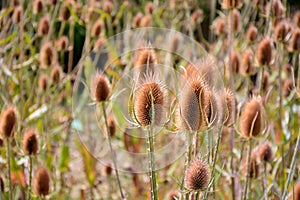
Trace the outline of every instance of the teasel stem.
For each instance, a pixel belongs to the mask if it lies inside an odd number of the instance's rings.
[[[186,156],[184,168],[184,175],[182,181],[181,188],[179,189],[183,190],[184,186],[184,178],[186,175],[187,171],[187,167],[189,164],[191,160],[192,143],[192,134],[191,132],[187,132],[189,133],[186,133],[187,135],[186,153]],[[186,198],[188,198],[189,194],[189,192],[188,192],[185,197]]]
[[[264,178],[263,183],[263,188],[265,199],[266,200],[268,200],[268,196],[267,195],[268,191],[267,190],[267,172],[266,168],[267,162],[264,161],[263,163],[264,167],[264,174],[263,178],[264,176],[263,180]]]
[[[248,139],[248,146],[249,146],[247,158],[247,168],[246,177],[244,189],[244,198],[243,198],[244,200],[248,199],[248,185],[250,173],[250,164],[251,166],[250,162],[252,147],[252,137],[251,137],[249,138]]]
[[[31,192],[32,186],[31,188],[32,184],[32,174],[33,162],[32,157],[33,156],[29,155],[29,165],[30,163],[29,170],[29,179],[28,194],[28,199],[30,200],[31,198]]]
[[[158,198],[157,191],[156,178],[155,165],[154,150],[154,146],[152,133],[153,133],[152,125],[150,125],[150,127],[148,129],[148,142],[147,140],[148,146],[148,158],[150,174],[151,190],[151,199],[153,200],[157,200]]]
[[[233,11],[234,10],[230,9],[228,15],[228,23],[229,27],[228,36],[228,56],[229,60],[228,64],[229,78],[229,87],[233,92],[233,77],[232,73],[231,58],[231,51],[232,45],[231,47],[232,41],[232,31],[233,15]]]
[[[298,133],[298,135],[296,145],[294,151],[293,157],[290,165],[290,172],[289,172],[287,181],[285,185],[284,191],[282,197],[283,200],[285,200],[287,195],[288,189],[289,186],[293,176],[294,172],[294,170],[296,162],[298,151],[300,143],[300,133]]]
[[[270,27],[270,17],[272,14],[272,8],[273,0],[270,0],[270,5],[269,3],[270,7],[269,8],[269,12],[267,16],[266,23],[266,30],[265,35],[270,35],[271,33],[270,31],[269,33]]]
[[[11,151],[10,142],[10,138],[8,137],[6,137],[7,149],[7,158],[8,168],[8,172],[9,188],[9,199],[12,200],[13,198],[12,191],[12,187],[11,172],[10,159]]]
[[[196,158],[198,151],[197,152],[199,141],[199,137],[198,133],[195,133],[194,138],[194,157]]]
[[[216,0],[211,0],[210,3],[210,11],[209,24],[213,24],[212,23],[215,18],[216,10]],[[209,38],[209,42],[212,42],[214,38],[213,29],[208,30],[210,31]]]
[[[70,43],[71,49],[69,52],[68,63],[68,73],[71,73],[73,65],[74,49],[74,39],[75,35],[74,37],[75,25],[73,21],[70,24],[70,33],[69,31],[70,37],[70,41],[69,39]]]
[[[107,132],[107,136],[110,150],[111,156],[111,158],[113,162],[114,168],[114,172],[115,170],[117,180],[120,193],[121,197],[121,199],[125,199],[124,193],[123,193],[121,184],[118,171],[117,166],[116,160],[115,159],[115,155],[114,151],[112,147],[111,138],[110,130],[108,124],[106,111],[105,106],[105,102],[103,102],[101,106],[102,106],[103,116],[104,114],[105,125]]]
[[[207,161],[208,165],[210,162],[210,158],[211,154],[210,156],[210,151],[211,137],[209,132],[207,132]]]
[[[265,67],[268,67],[266,66],[262,66],[261,69],[261,75],[260,73],[261,77],[260,76],[261,79],[260,80],[258,93],[262,96],[264,95],[262,95],[263,91],[263,87],[264,75]]]

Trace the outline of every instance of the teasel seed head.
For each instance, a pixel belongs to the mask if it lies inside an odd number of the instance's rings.
[[[177,200],[179,197],[178,192],[176,191],[170,191],[168,194],[168,200]]]
[[[56,42],[56,47],[58,51],[63,51],[67,50],[69,44],[69,40],[67,36],[63,36],[59,38]]]
[[[272,4],[272,10],[273,14],[276,18],[280,18],[283,17],[284,13],[284,8],[280,0],[274,0]]]
[[[283,88],[283,95],[284,97],[288,97],[291,93],[291,92],[293,89],[293,82],[289,79],[288,79],[284,81]]]
[[[271,61],[272,57],[272,47],[271,40],[269,38],[265,38],[259,43],[257,53],[257,58],[260,65],[265,66],[269,65]]]
[[[111,13],[113,9],[113,5],[111,1],[107,0],[105,2],[104,0],[103,7],[104,12],[109,13],[107,14],[111,14]]]
[[[145,13],[148,14],[152,14],[154,9],[154,6],[152,2],[148,2],[145,7]]]
[[[44,74],[43,76],[42,74],[39,80],[39,88],[44,91],[46,91],[48,83],[47,85],[47,76]]]
[[[260,161],[263,162],[263,161],[266,162],[271,162],[273,158],[273,154],[271,146],[269,142],[264,142],[264,143],[260,145],[258,150],[257,155]]]
[[[33,185],[34,191],[38,196],[43,197],[48,195],[50,191],[50,176],[48,170],[46,168],[40,167],[35,174],[34,179]]]
[[[41,0],[34,0],[33,7],[33,13],[36,14],[42,13],[44,8],[43,1]]]
[[[2,176],[0,174],[0,186],[1,192],[4,192],[5,187],[4,182],[4,180]]]
[[[133,19],[132,26],[133,28],[137,28],[140,27],[140,24],[143,17],[143,14],[140,12],[136,14]]]
[[[293,29],[292,35],[289,42],[289,50],[292,52],[299,52],[300,50],[300,29],[298,28],[294,30]]]
[[[221,18],[218,18],[216,23],[215,30],[215,34],[218,36],[225,34],[226,30],[225,29],[225,20]]]
[[[40,65],[42,69],[44,69],[48,66],[50,66],[56,62],[56,57],[55,52],[50,42],[46,42],[48,43],[45,43],[42,47],[40,54],[40,61],[41,65]]]
[[[11,2],[10,6],[13,8],[15,8],[15,7],[19,6],[19,0],[11,0]]]
[[[234,9],[233,12],[233,31],[235,32],[239,31],[240,27],[240,12],[236,9]]]
[[[39,36],[47,35],[49,31],[50,27],[50,23],[49,18],[48,16],[44,16],[39,22],[38,28],[38,32],[37,30]]]
[[[138,76],[143,78],[145,75],[154,73],[155,65],[157,62],[155,51],[150,48],[143,48],[145,49],[138,50],[134,64],[135,69],[134,69],[138,75]]]
[[[23,8],[20,6],[19,6],[15,8],[14,11],[12,20],[14,24],[16,24],[20,23],[21,19],[21,18],[23,15]]]
[[[24,151],[26,155],[33,155],[37,154],[38,148],[38,138],[36,132],[32,129],[31,129],[27,131],[26,132],[23,139],[23,145]]]
[[[104,74],[99,74],[97,73],[93,79],[92,88],[92,95],[94,100],[99,103],[103,102],[107,100],[110,94],[110,85],[108,80]]]
[[[99,20],[95,22],[92,28],[91,35],[93,37],[97,37],[101,34],[102,28],[102,24],[100,20]]]
[[[140,22],[140,27],[148,27],[150,24],[152,19],[151,15],[148,14],[148,15],[143,16]]]
[[[116,125],[115,120],[113,116],[110,116],[108,119],[108,127],[110,132],[109,132],[111,137],[114,137],[116,133]]]
[[[180,104],[180,110],[181,124],[185,130],[196,131],[205,128],[208,124],[207,113],[209,113],[210,105],[210,101],[208,88],[205,82],[200,78],[196,78],[193,80],[189,81],[186,87],[183,92],[182,97]]]
[[[259,97],[252,97],[246,104],[244,108],[243,109],[241,117],[241,132],[243,136],[248,137],[254,137],[259,135],[261,131],[262,121],[262,111],[261,98]]]
[[[231,90],[227,89],[225,89],[221,97],[225,104],[225,109],[223,125],[227,127],[231,126],[235,123],[236,119],[237,109],[237,102],[234,94]]]
[[[10,106],[8,107],[2,111],[0,125],[0,131],[4,138],[9,138],[13,137],[17,124],[17,114],[15,108],[12,106]]]
[[[161,124],[162,119],[163,117],[164,95],[163,87],[158,83],[150,79],[141,84],[142,85],[138,88],[136,97],[134,103],[135,115],[138,122],[144,127],[153,124],[157,125]],[[154,122],[152,114],[154,111]]]
[[[254,55],[252,51],[253,50],[247,49],[244,53],[242,57],[242,59],[240,73],[245,76],[250,76],[255,74],[257,70],[256,69],[254,66]]]
[[[191,16],[191,23],[193,28],[194,28],[199,25],[202,20],[203,16],[203,11],[200,9],[198,9],[194,11]]]
[[[252,42],[256,41],[258,33],[258,31],[256,27],[257,26],[252,25],[248,28],[247,33],[247,38],[248,42]]]
[[[56,66],[52,68],[51,73],[51,78],[53,83],[58,84],[61,78],[62,71],[60,66],[58,65],[56,65]]]
[[[298,181],[294,186],[294,194],[295,200],[300,200],[300,181]]]
[[[205,114],[205,117],[207,120],[206,124],[211,127],[211,126],[215,126],[219,121],[220,114],[219,103],[217,100],[216,94],[217,93],[213,90],[208,89],[207,92],[208,99],[208,103],[207,110]]]
[[[60,12],[59,19],[64,21],[68,21],[71,16],[71,13],[68,7],[71,6],[70,3],[64,3],[60,9]]]
[[[298,11],[300,10],[296,11],[293,17],[293,22],[296,27],[300,28],[300,11]]]
[[[286,29],[286,24],[283,22],[281,22],[277,24],[275,28],[274,35],[275,40],[280,41],[284,41],[285,38],[287,34]]]
[[[110,176],[111,175],[113,170],[111,164],[106,164],[108,165],[104,165],[104,171],[106,175],[106,176]]]
[[[198,159],[196,160],[195,160],[188,166],[185,177],[185,184],[188,189],[196,191],[199,190],[204,190],[208,186],[210,179],[210,172],[208,164],[203,160],[199,159]]]
[[[230,64],[232,72],[237,74],[238,72],[239,74],[240,62],[238,55],[235,51],[232,51],[231,54],[231,64]]]

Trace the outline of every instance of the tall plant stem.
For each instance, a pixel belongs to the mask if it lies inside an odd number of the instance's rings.
[[[13,196],[12,193],[13,192],[12,189],[11,173],[10,158],[11,153],[10,144],[10,138],[7,137],[6,139],[7,147],[7,158],[8,168],[8,172],[9,188],[9,198],[10,200],[14,199],[11,197]]]
[[[300,140],[300,131],[298,134],[296,145],[294,151],[293,157],[290,165],[290,173],[289,171],[287,182],[286,182],[282,198],[284,200],[286,199],[288,188],[289,186],[294,173],[295,163],[296,163],[297,155],[299,151],[298,148],[299,150]]]
[[[28,194],[28,199],[30,200],[31,199],[31,195],[32,181],[32,176],[33,162],[31,154],[29,157],[29,163],[30,161],[29,165],[30,163],[29,170],[29,179]]]
[[[265,67],[267,66],[262,66],[261,69],[261,75],[260,73],[261,77],[260,76],[261,79],[260,80],[258,93],[262,96],[263,92],[263,85],[264,79],[264,75]]]
[[[123,193],[121,184],[118,171],[117,166],[117,164],[114,151],[112,147],[111,139],[111,135],[110,130],[108,124],[106,111],[105,107],[105,103],[103,103],[101,104],[104,117],[105,121],[105,124],[107,132],[108,141],[111,154],[111,158],[113,162],[114,168],[114,170],[116,174],[118,185],[120,193],[122,199],[125,199],[124,193]]]
[[[187,138],[186,151],[185,153],[186,155],[184,169],[184,175],[182,179],[182,181],[181,188],[179,189],[183,190],[184,184],[184,179],[186,175],[187,168],[189,164],[191,159],[192,143],[192,134],[189,132],[185,134],[187,134]],[[188,193],[185,195],[187,196],[190,194]]]
[[[248,195],[248,183],[250,176],[250,167],[251,163],[250,162],[252,147],[252,139],[251,136],[248,140],[248,146],[249,146],[247,158],[247,170],[245,183],[243,196],[245,197],[242,199],[246,200]]]
[[[150,127],[148,129],[148,142],[147,140],[148,146],[148,156],[150,176],[151,188],[151,199],[153,200],[157,200],[158,198],[157,189],[156,180],[155,163],[154,150],[153,137],[152,133],[153,135],[152,125],[150,125]]]

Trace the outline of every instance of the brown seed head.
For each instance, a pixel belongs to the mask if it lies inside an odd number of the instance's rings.
[[[14,8],[18,6],[19,6],[19,0],[11,0],[11,7]]]
[[[262,110],[261,99],[258,97],[252,97],[246,104],[242,112],[241,119],[241,132],[243,136],[248,137],[257,136],[261,132],[262,116]]]
[[[50,178],[49,173],[46,168],[41,167],[41,168],[38,169],[34,177],[34,180],[33,185],[35,193],[39,196],[43,197],[49,194],[50,190]]]
[[[102,28],[102,24],[100,20],[99,20],[97,21],[96,21],[92,28],[92,29],[91,33],[92,37],[98,37],[100,35]]]
[[[44,69],[48,66],[50,66],[56,62],[56,58],[54,50],[50,42],[48,42],[44,44],[41,50],[40,55],[40,61],[41,65],[39,66],[43,69]]]
[[[199,25],[203,17],[203,11],[200,9],[198,9],[194,11],[191,16],[191,22],[193,28],[194,26],[194,28]]]
[[[53,83],[58,84],[61,78],[61,72],[62,74],[61,69],[62,68],[58,65],[56,65],[56,66],[52,68],[51,73],[51,78]]]
[[[298,181],[294,186],[294,194],[295,200],[300,200],[300,181]]]
[[[216,23],[215,30],[215,34],[219,36],[225,34],[225,20],[221,18],[218,18],[217,22]]]
[[[61,8],[60,10],[60,14],[59,16],[60,20],[67,21],[68,21],[71,16],[71,13],[68,7],[72,5],[69,3],[64,3]]]
[[[231,65],[231,70],[232,72],[237,74],[239,71],[240,65],[240,61],[238,55],[235,51],[232,51],[231,54],[231,62],[230,67]]]
[[[265,66],[270,64],[272,57],[272,49],[271,40],[269,38],[265,38],[259,43],[257,53],[257,58],[260,65]]]
[[[104,0],[103,8],[104,12],[109,13],[107,14],[111,14],[111,13],[113,9],[113,5],[111,1],[107,0],[105,2]]]
[[[248,42],[254,42],[257,38],[258,32],[257,28],[253,25],[252,25],[248,28],[247,33],[247,38]]]
[[[40,79],[39,80],[39,88],[44,91],[47,89],[47,76],[45,75],[41,75]]]
[[[136,96],[134,104],[135,112],[136,117],[138,122],[143,126],[147,126],[153,123],[156,125],[162,124],[161,123],[163,115],[164,97],[164,95],[163,88],[157,83],[153,81],[150,81],[143,83],[140,88],[138,88],[137,96]],[[154,111],[154,122],[152,114]]]
[[[144,77],[145,75],[153,73],[155,68],[155,64],[157,63],[156,55],[154,51],[153,50],[149,48],[145,48],[145,49],[138,50],[134,64],[135,70],[137,70],[136,72],[138,73],[140,77]]]
[[[147,14],[149,15],[145,15],[144,18],[143,16],[140,22],[140,27],[148,27],[149,26],[152,19],[151,15]]]
[[[219,122],[220,112],[216,95],[215,91],[212,91],[208,89],[207,91],[208,101],[207,111],[206,111],[205,115],[208,121],[207,122],[209,126],[213,126],[217,124]]]
[[[299,10],[297,11],[296,11],[293,17],[293,22],[296,27],[300,28],[300,10]]]
[[[92,95],[95,101],[99,103],[107,100],[109,96],[110,92],[110,87],[108,79],[102,74],[98,74],[94,77],[92,87]]]
[[[287,78],[284,82],[283,87],[283,95],[284,97],[288,97],[293,89],[293,84],[292,80],[288,79]]]
[[[271,162],[273,158],[273,154],[271,146],[269,142],[263,142],[265,143],[261,144],[258,150],[257,155],[260,161]]]
[[[137,28],[140,27],[140,24],[143,17],[143,14],[140,12],[136,14],[133,19],[132,26],[133,28]]]
[[[177,191],[170,191],[168,194],[168,200],[177,200],[179,198],[178,193]]]
[[[236,9],[234,9],[233,12],[233,31],[235,32],[239,31],[240,25],[240,12]]]
[[[20,23],[21,19],[21,18],[23,15],[23,10],[21,6],[19,6],[15,8],[14,11],[13,16],[12,20],[13,18],[13,23],[16,24]]]
[[[254,55],[252,51],[252,50],[249,49],[245,51],[242,57],[241,67],[240,72],[242,75],[247,76],[254,75],[256,72],[256,70],[253,64],[254,62]]]
[[[3,136],[4,137],[8,138],[13,137],[15,129],[16,129],[17,117],[17,115],[14,107],[10,106],[8,107],[2,111],[0,125],[0,131]]]
[[[154,6],[152,2],[148,2],[145,7],[145,13],[148,14],[152,14],[154,9]]]
[[[4,180],[2,176],[0,174],[0,186],[1,192],[4,192],[5,187],[4,182]]]
[[[194,160],[187,169],[185,177],[185,183],[187,188],[191,190],[204,190],[208,185],[210,180],[210,176],[209,167],[205,161],[198,159],[196,160]]]
[[[237,8],[239,5],[240,1],[238,0],[223,0],[222,7],[224,9],[228,9]]]
[[[113,116],[111,116],[108,118],[108,122],[109,132],[111,137],[114,137],[116,132],[116,124]]]
[[[43,6],[43,1],[41,0],[35,0],[33,4],[33,12],[34,14],[38,14],[43,12],[44,4]]]
[[[237,102],[236,99],[233,93],[233,92],[228,89],[225,89],[223,94],[222,97],[223,100],[225,104],[226,109],[225,107],[224,119],[224,123],[223,121],[224,126],[228,127],[233,125],[235,122],[236,121],[237,105],[236,106]]]
[[[25,154],[29,155],[33,155],[37,154],[38,148],[38,140],[36,132],[33,130],[31,129],[27,131],[24,136],[23,141],[23,146]]]
[[[300,29],[298,28],[296,29],[292,32],[292,35],[289,42],[290,43],[289,46],[290,51],[295,52],[299,52],[300,50]]]
[[[63,37],[59,38],[60,39],[56,41],[56,46],[58,51],[63,51],[67,50],[69,42],[68,37],[66,36],[61,36]]]
[[[274,35],[275,40],[279,41],[283,41],[285,38],[287,34],[286,28],[286,24],[283,22],[281,22],[277,24],[275,28]]]
[[[38,28],[38,32],[37,30],[39,36],[47,35],[49,31],[50,27],[49,17],[48,16],[44,16],[39,22]]]
[[[274,13],[272,13],[276,18],[280,18],[283,17],[284,13],[284,8],[280,0],[274,0],[272,6],[272,12]]]

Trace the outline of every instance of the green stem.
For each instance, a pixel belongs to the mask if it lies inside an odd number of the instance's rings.
[[[266,164],[268,164],[264,161],[263,165],[264,163],[264,174],[263,187],[264,191],[263,189],[264,192],[265,200],[269,200],[268,199],[267,193],[268,195],[267,186],[267,177]]]
[[[245,183],[244,190],[244,198],[242,199],[246,200],[248,195],[248,183],[250,176],[250,168],[251,164],[250,162],[251,158],[252,144],[252,140],[251,136],[248,140],[248,146],[249,146],[247,158],[247,170]]]
[[[31,193],[32,179],[32,175],[33,163],[32,156],[29,156],[29,160],[30,164],[29,169],[29,179],[28,194],[28,199],[30,200],[31,198]]]
[[[265,67],[267,66],[262,66],[261,69],[261,79],[259,85],[259,91],[258,91],[261,96],[262,96],[263,92],[263,85],[264,79],[264,75]]]
[[[151,188],[151,199],[153,200],[157,200],[158,198],[157,190],[156,179],[155,165],[154,150],[153,138],[152,133],[153,133],[152,129],[152,125],[150,125],[150,127],[148,129],[148,139],[147,144],[148,142],[148,156],[150,176]]]
[[[12,192],[12,188],[11,173],[10,158],[11,153],[10,150],[11,152],[10,145],[10,138],[7,137],[6,139],[7,147],[7,158],[8,168],[8,172],[9,188],[9,198],[10,200],[14,199],[11,197],[13,197]]]
[[[190,132],[186,133],[187,134],[187,138],[186,151],[185,153],[186,155],[184,169],[184,175],[182,179],[182,183],[180,189],[182,191],[184,187],[184,181],[186,174],[187,168],[189,164],[191,159],[192,143],[192,136]],[[188,194],[185,195],[188,196]]]
[[[111,158],[113,162],[114,168],[114,170],[116,174],[118,184],[120,193],[122,199],[125,199],[124,193],[123,193],[121,184],[118,171],[117,168],[117,162],[116,164],[114,149],[113,151],[111,140],[111,135],[110,130],[108,124],[106,111],[105,107],[105,103],[103,101],[102,105],[102,109],[105,121],[105,124],[107,132],[108,141],[111,154]]]
[[[290,165],[290,172],[289,172],[287,181],[285,185],[285,187],[282,198],[283,199],[285,200],[287,195],[288,188],[289,186],[294,173],[294,170],[297,157],[300,141],[300,134],[299,132],[297,139],[296,145],[294,151],[293,157]]]

